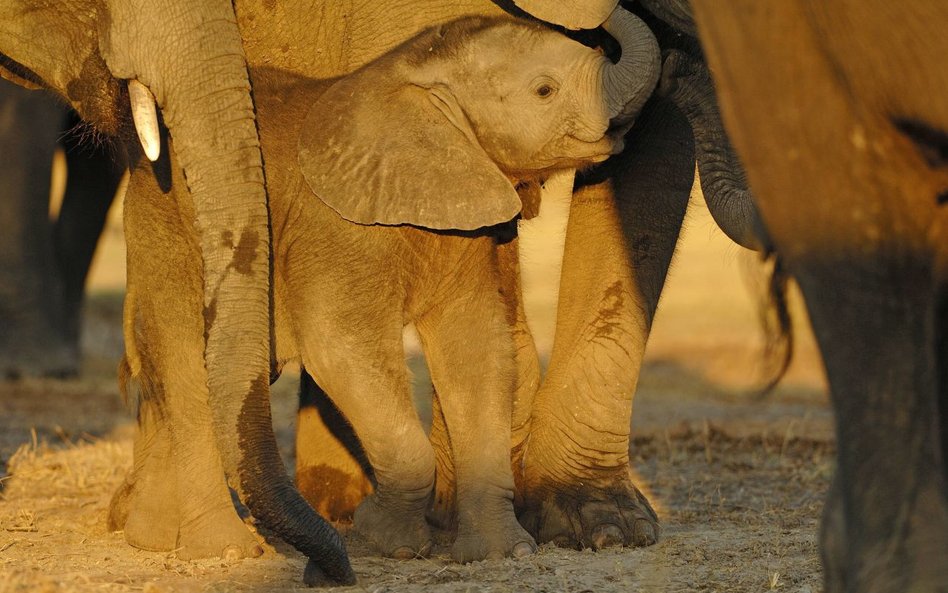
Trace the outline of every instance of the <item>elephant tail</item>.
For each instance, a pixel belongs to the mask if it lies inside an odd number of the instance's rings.
[[[763,385],[756,392],[757,398],[763,398],[771,392],[785,375],[792,361],[794,350],[795,338],[787,294],[788,284],[790,276],[786,269],[784,262],[776,252],[770,251],[761,255],[766,270],[767,280],[759,294],[758,307],[759,320],[764,338],[764,372]]]

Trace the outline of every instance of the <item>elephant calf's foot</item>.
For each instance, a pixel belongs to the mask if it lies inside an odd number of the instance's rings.
[[[538,542],[552,542],[561,547],[601,549],[612,546],[649,546],[657,541],[660,531],[657,515],[646,498],[632,483],[628,476],[610,486],[599,488],[589,485],[560,485],[548,483],[527,488],[518,507],[518,517],[526,529],[536,537]]]
[[[424,514],[425,504],[417,505],[412,504],[407,508],[392,508],[380,502],[378,495],[374,494],[364,499],[354,513],[354,529],[367,538],[376,551],[385,556],[400,559],[409,559],[419,557],[425,557],[430,553],[432,545],[432,536]]]
[[[537,548],[535,541],[520,525],[511,510],[510,514],[497,524],[484,525],[484,517],[479,518],[474,521],[459,524],[457,537],[452,549],[452,556],[456,561],[464,563],[488,559],[501,559],[505,557],[521,558],[534,553]]]

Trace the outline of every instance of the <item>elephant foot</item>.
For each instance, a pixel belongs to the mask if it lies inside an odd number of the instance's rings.
[[[263,550],[257,538],[240,519],[232,505],[226,505],[225,508],[216,508],[203,513],[194,520],[182,523],[178,530],[177,549],[176,554],[178,558],[185,560],[205,558],[220,558],[226,561],[235,561],[240,559],[258,557],[263,554]]]
[[[110,502],[107,520],[107,530],[110,532],[124,531],[128,519],[129,509],[129,499],[131,495],[133,486],[126,478],[114,494]]]
[[[126,479],[113,496],[110,506],[108,521],[109,529],[115,531],[123,530],[127,544],[140,549],[150,551],[170,551],[176,549],[179,517],[174,481],[163,483],[159,480],[154,481],[146,494],[140,483]]]
[[[849,533],[843,506],[842,485],[837,474],[830,488],[824,509],[821,527],[821,551],[824,570],[824,590],[828,593],[845,593],[851,591],[870,593],[943,593],[948,582],[948,567],[944,560],[948,551],[948,507],[939,487],[919,488],[917,499],[903,504],[912,510],[901,515],[907,518],[899,530],[888,527],[866,529],[870,521],[862,520],[860,536],[854,537]]]
[[[427,557],[431,550],[432,540],[430,529],[425,519],[424,505],[419,506],[412,504],[410,508],[387,508],[394,505],[386,505],[380,501],[378,494],[373,494],[364,499],[354,513],[354,528],[363,535],[380,554],[397,559],[409,559],[419,557]]]
[[[587,482],[581,485],[531,481],[527,483],[518,501],[518,517],[522,525],[542,543],[552,542],[561,547],[600,549],[613,546],[647,546],[655,543],[660,533],[658,518],[647,499],[635,486],[627,470],[622,475],[601,488]]]
[[[521,558],[533,554],[537,548],[535,541],[517,521],[511,508],[509,517],[505,517],[495,526],[485,526],[483,517],[479,518],[474,524],[461,524],[458,528],[458,534],[452,549],[452,555],[455,560],[461,563],[465,563],[487,559],[501,559],[507,557]]]
[[[260,556],[263,550],[257,539],[239,518],[233,506],[227,503],[226,508],[203,510],[197,520],[183,521],[174,482],[170,480],[149,479],[147,475],[144,480],[134,481],[127,479],[119,486],[111,501],[106,527],[111,531],[123,531],[127,543],[136,548],[148,551],[175,551],[178,557],[185,560],[219,557],[228,561]]]

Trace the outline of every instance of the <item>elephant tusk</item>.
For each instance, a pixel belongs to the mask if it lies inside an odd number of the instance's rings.
[[[137,80],[131,79],[128,83],[128,88],[130,103],[134,124],[142,147],[147,158],[153,162],[160,157],[160,141],[155,100],[154,96],[146,86]]]

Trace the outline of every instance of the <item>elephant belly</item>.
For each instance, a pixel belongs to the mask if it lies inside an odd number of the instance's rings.
[[[236,1],[238,20],[249,64],[253,67],[265,65],[316,78],[327,78],[349,73],[392,49],[427,28],[468,15],[499,16],[506,13],[490,0],[428,0],[367,2],[359,0],[262,3],[258,0]]]

